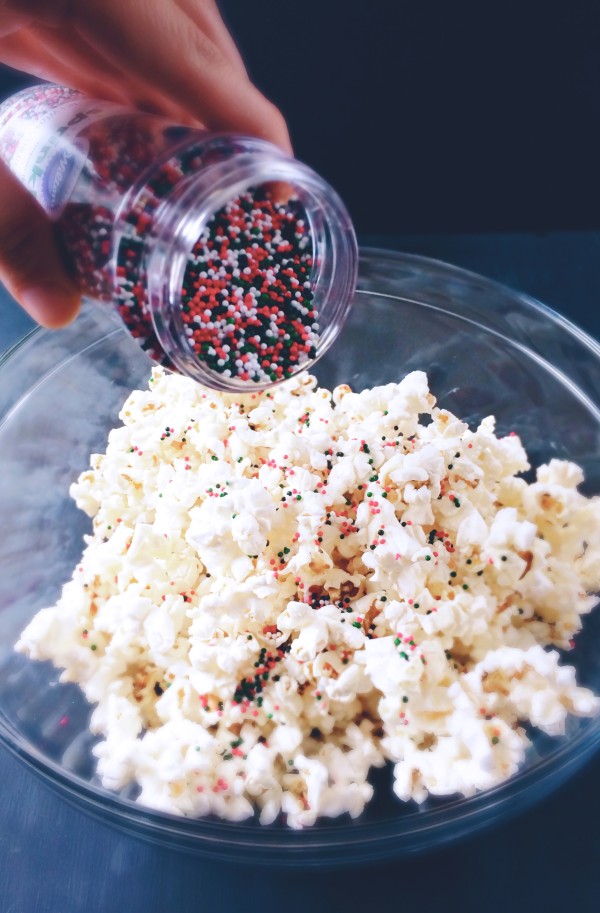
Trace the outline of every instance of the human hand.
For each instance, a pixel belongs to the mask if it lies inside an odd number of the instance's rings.
[[[241,57],[223,22],[215,0],[77,0],[0,0],[0,61],[47,80],[78,89],[90,96],[115,101],[170,117],[175,122],[193,124],[263,137],[290,152],[289,137],[283,116],[250,82]],[[79,310],[79,296],[61,262],[49,219],[0,161],[0,278],[33,319],[47,327],[60,327],[70,322]]]

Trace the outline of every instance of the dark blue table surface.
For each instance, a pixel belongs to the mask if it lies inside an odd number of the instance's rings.
[[[495,829],[430,854],[388,864],[331,872],[288,872],[206,863],[202,859],[147,845],[93,821],[55,797],[7,752],[0,749],[0,913],[199,913],[252,913],[276,906],[285,913],[376,910],[380,913],[395,911],[513,913],[535,909],[547,913],[596,913],[600,906],[600,756],[543,803]],[[559,311],[600,339],[600,232],[540,234],[409,236],[364,239],[373,244],[435,257],[469,268],[525,291]],[[0,354],[33,325],[0,288]]]

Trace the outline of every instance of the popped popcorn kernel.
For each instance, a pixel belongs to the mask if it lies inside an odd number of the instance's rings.
[[[51,659],[95,706],[91,726],[103,738],[95,749],[102,784],[117,791],[136,781],[142,804],[171,813],[241,820],[256,813],[265,825],[283,813],[292,828],[311,826],[320,816],[359,815],[372,795],[368,772],[389,762],[394,766],[394,791],[401,800],[421,802],[429,795],[471,794],[505,781],[522,766],[529,743],[522,724],[527,721],[551,736],[563,734],[567,714],[597,714],[600,700],[577,683],[574,668],[560,664],[557,649],[569,650],[600,587],[600,499],[583,497],[576,489],[584,476],[575,464],[552,460],[529,485],[518,475],[530,467],[518,436],[497,437],[492,416],[473,429],[436,405],[423,372],[412,372],[399,383],[355,393],[345,384],[331,393],[305,373],[267,392],[249,395],[219,394],[155,368],[149,390],[132,392],[121,412],[122,425],[110,433],[105,455],[95,455],[70,492],[94,523],[79,566],[55,606],[41,610],[26,628],[15,648],[35,659]]]

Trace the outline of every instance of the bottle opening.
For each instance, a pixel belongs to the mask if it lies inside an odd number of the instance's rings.
[[[180,294],[181,318],[185,335],[192,351],[207,369],[225,378],[234,378],[243,382],[272,383],[287,378],[303,364],[316,356],[319,326],[313,303],[313,275],[314,253],[312,234],[306,211],[291,187],[264,184],[246,189],[215,213],[205,226],[187,259]]]
[[[314,172],[292,160],[254,154],[245,161],[222,163],[194,178],[157,212],[157,246],[149,264],[149,286],[156,337],[177,369],[216,389],[245,391],[263,389],[311,366],[329,346],[340,329],[350,304],[356,278],[357,249],[351,222],[339,198]]]

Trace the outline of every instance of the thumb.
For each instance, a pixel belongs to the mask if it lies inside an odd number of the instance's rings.
[[[80,296],[65,270],[52,229],[52,224],[42,209],[11,173],[4,163],[0,162],[0,279],[25,310],[40,324],[48,328],[59,328],[71,322],[79,312]]]

